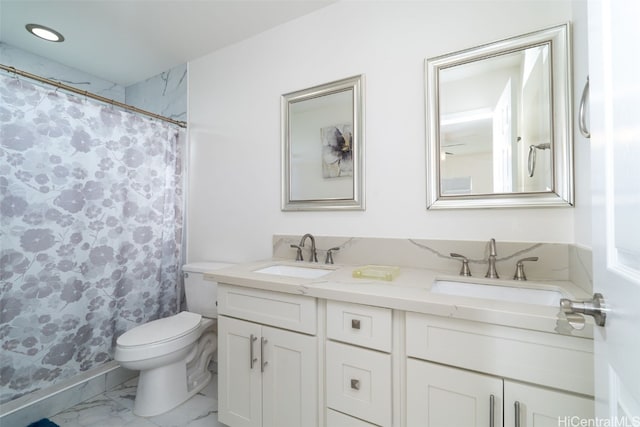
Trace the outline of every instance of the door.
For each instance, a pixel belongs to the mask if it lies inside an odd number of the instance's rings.
[[[262,336],[259,340],[262,346],[263,380],[263,427],[314,427],[318,426],[317,363],[317,337],[282,330],[264,326],[262,330]]]
[[[594,290],[603,294],[607,308],[606,327],[595,327],[595,357],[596,417],[619,422],[611,425],[640,425],[640,263],[640,57],[638,53],[640,4],[639,0],[590,0],[588,4],[590,99],[590,116],[593,207],[593,254]]]
[[[593,399],[559,391],[552,390],[530,385],[504,380],[504,427],[544,427],[577,426],[582,425],[577,420],[588,420],[593,419],[594,415]]]
[[[410,397],[407,401],[407,426],[452,427],[494,427],[502,426],[503,400],[503,384],[502,379],[482,374],[476,373],[423,361],[408,359],[407,364],[407,393]]]
[[[250,322],[219,316],[218,321],[218,332],[219,338],[218,353],[218,368],[219,419],[222,423],[236,427],[258,427],[262,425],[262,404],[261,389],[262,383],[260,366],[260,346],[261,326]]]

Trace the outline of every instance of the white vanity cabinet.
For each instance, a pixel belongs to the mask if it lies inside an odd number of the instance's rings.
[[[327,427],[343,426],[392,426],[392,309],[334,301],[327,301],[326,317],[327,321],[326,364],[326,382]]]
[[[318,349],[316,333],[316,300],[309,297],[220,284],[218,298],[218,342],[219,420],[231,427],[318,427],[318,386],[317,377]]]
[[[561,419],[570,424],[570,418],[592,419],[594,415],[594,401],[585,395],[593,395],[593,378],[591,374],[593,357],[590,340],[533,331],[522,330],[500,326],[414,313],[406,313],[407,363],[407,426],[448,426],[527,427],[558,426]]]

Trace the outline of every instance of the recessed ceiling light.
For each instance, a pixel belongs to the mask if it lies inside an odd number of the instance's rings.
[[[47,27],[37,24],[27,24],[25,27],[30,33],[38,37],[49,41],[56,42],[60,42],[64,41],[64,36],[57,31]]]

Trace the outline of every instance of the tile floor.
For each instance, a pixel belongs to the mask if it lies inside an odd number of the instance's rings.
[[[128,381],[113,389],[64,411],[49,419],[62,427],[188,427],[226,427],[217,421],[217,375],[214,375],[210,383],[199,393],[181,405],[169,412],[153,417],[145,418],[136,416],[132,413],[137,383],[137,378]]]

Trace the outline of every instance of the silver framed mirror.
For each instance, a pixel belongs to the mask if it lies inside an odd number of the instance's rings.
[[[573,206],[573,160],[571,60],[570,28],[569,23],[453,53],[426,59],[425,66],[427,110],[427,209],[562,206]]]
[[[363,92],[364,76],[360,75],[286,94],[281,97],[282,121],[282,169],[281,210],[286,211],[333,210],[364,210],[364,96]]]

